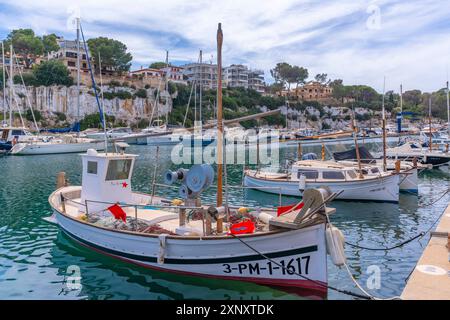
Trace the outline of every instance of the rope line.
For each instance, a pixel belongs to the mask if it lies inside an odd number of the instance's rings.
[[[297,272],[293,272],[289,270],[289,272],[301,277],[302,278],[308,281],[310,281],[324,288],[325,288],[341,293],[358,298],[367,300],[371,299],[371,295],[361,295],[357,293],[350,291],[340,289],[317,281],[309,278]],[[270,258],[253,247],[240,238],[235,236],[236,235],[231,234],[231,236],[238,240],[253,251],[267,260],[281,268],[285,271],[287,271],[287,268],[283,266],[279,263]]]

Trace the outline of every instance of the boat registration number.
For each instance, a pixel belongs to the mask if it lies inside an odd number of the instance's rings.
[[[287,275],[302,274],[307,275],[309,271],[310,256],[304,256],[300,257],[294,258],[288,260],[284,260],[284,259],[276,261],[275,260],[262,262],[255,262],[232,264],[223,264],[223,272],[227,274],[236,273],[243,275],[256,275],[267,274],[271,275],[276,274]]]

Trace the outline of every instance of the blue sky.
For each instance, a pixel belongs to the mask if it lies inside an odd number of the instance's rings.
[[[199,48],[204,51],[204,61],[215,60],[215,36],[218,22],[222,22],[224,34],[224,64],[240,63],[265,70],[267,80],[271,82],[269,70],[278,62],[285,61],[308,68],[311,76],[323,72],[333,79],[340,78],[347,84],[368,84],[381,91],[386,76],[386,90],[397,90],[402,82],[405,90],[416,88],[426,91],[436,90],[445,86],[450,60],[450,1],[415,0],[405,1],[383,0],[374,1],[326,0],[244,0],[211,1],[201,0],[181,1],[177,0],[127,1],[120,0],[74,1],[67,2],[54,0],[0,0],[0,35],[3,39],[10,30],[17,28],[33,28],[37,34],[55,33],[70,39],[75,38],[75,31],[69,22],[79,13],[87,37],[105,36],[117,39],[125,43],[133,55],[133,69],[164,59],[166,49],[170,51],[170,60],[177,64],[197,60]]]

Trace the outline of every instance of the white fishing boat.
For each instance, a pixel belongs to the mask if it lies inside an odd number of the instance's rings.
[[[343,165],[334,161],[302,160],[294,163],[291,167],[290,172],[284,173],[275,173],[267,171],[255,170],[245,170],[244,175],[244,186],[266,192],[294,196],[303,196],[303,191],[307,188],[313,188],[328,187],[334,192],[341,192],[336,199],[347,200],[377,201],[398,203],[399,199],[399,175],[388,172],[379,172],[373,175],[359,175],[355,168]]]
[[[224,230],[219,232],[218,222],[211,222],[209,235],[205,228],[208,219],[224,209],[206,206],[172,206],[163,199],[132,191],[131,179],[136,155],[117,153],[98,153],[94,150],[82,155],[83,164],[82,185],[61,187],[48,197],[54,213],[54,220],[68,236],[85,246],[110,256],[146,267],[169,272],[208,277],[252,282],[291,290],[303,295],[321,297],[326,295],[327,274],[326,261],[326,243],[325,236],[327,225],[323,215],[332,213],[330,207],[315,213],[314,209],[330,196],[324,191],[310,190],[305,192],[305,208],[277,217],[275,210],[255,209],[252,215],[256,222],[256,231],[240,235],[233,235],[228,231],[233,229],[233,224],[226,221]],[[118,203],[127,216],[121,221],[116,220],[109,211]],[[195,174],[200,165],[186,173],[188,179],[205,181],[205,173]],[[192,216],[201,215],[201,219],[186,220],[186,211],[190,211]],[[242,209],[230,207],[230,216],[236,216]]]
[[[393,160],[387,158],[386,163],[386,170],[391,172],[398,171],[399,177],[399,185],[400,191],[418,193],[418,173],[421,171],[432,168],[432,165],[425,165],[418,162]],[[361,164],[361,170],[364,175],[378,175],[381,170],[383,170],[384,164],[382,159],[375,159],[369,151],[362,145],[359,149],[359,156]],[[334,160],[344,165],[352,166],[359,170],[358,160],[357,159],[356,148],[351,149],[343,152],[334,152],[333,155]]]
[[[141,266],[166,272],[191,275],[203,278],[216,278],[250,282],[287,289],[309,297],[325,297],[327,289],[327,251],[331,253],[334,262],[341,265],[346,262],[343,253],[344,240],[341,232],[330,224],[327,216],[335,211],[325,205],[336,196],[327,189],[305,190],[303,203],[287,207],[279,207],[278,211],[260,208],[237,208],[222,202],[222,146],[221,53],[222,33],[219,23],[218,38],[218,128],[217,203],[213,205],[201,204],[200,195],[214,181],[214,172],[210,164],[195,165],[188,170],[183,169],[166,173],[166,180],[171,183],[180,182],[180,194],[184,200],[169,200],[132,191],[132,175],[137,155],[125,153],[123,144],[119,144],[120,152],[100,153],[92,149],[82,156],[82,186],[67,186],[63,173],[58,175],[58,189],[48,197],[54,215],[47,220],[58,224],[62,231],[77,242],[98,252]]]

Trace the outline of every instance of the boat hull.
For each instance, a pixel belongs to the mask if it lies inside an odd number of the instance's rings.
[[[400,177],[399,178],[400,180],[399,185],[400,191],[418,193],[418,170],[417,168],[413,168],[408,170],[407,170],[400,173]]]
[[[237,239],[220,237],[211,239],[203,238],[185,238],[167,237],[165,246],[164,263],[157,263],[161,250],[159,237],[127,232],[119,232],[91,225],[65,215],[54,208],[55,219],[60,228],[71,238],[81,244],[103,254],[148,268],[173,273],[183,274],[207,278],[213,278],[251,282],[278,288],[312,298],[325,298],[327,293],[326,287],[327,279],[327,266],[324,223],[303,229],[274,233],[241,238],[247,243],[260,252],[268,256],[271,260],[266,259],[249,248]],[[289,270],[302,274],[306,279],[294,274],[290,274]],[[280,268],[276,263],[284,265],[286,269]]]
[[[399,200],[399,175],[391,175],[385,177],[372,179],[365,181],[354,181],[342,183],[336,182],[306,182],[306,188],[312,188],[329,187],[333,193],[342,191],[336,199],[345,200],[376,201],[397,203]],[[254,171],[248,171],[244,178],[244,186],[261,191],[271,193],[292,196],[302,196],[302,192],[299,188],[299,181],[282,180],[278,181],[260,178],[253,176]]]
[[[16,145],[11,149],[10,154],[13,155],[36,155],[53,154],[76,153],[80,153],[85,152],[89,149],[104,150],[104,142],[98,142],[76,143],[42,143],[28,144],[20,143]]]

